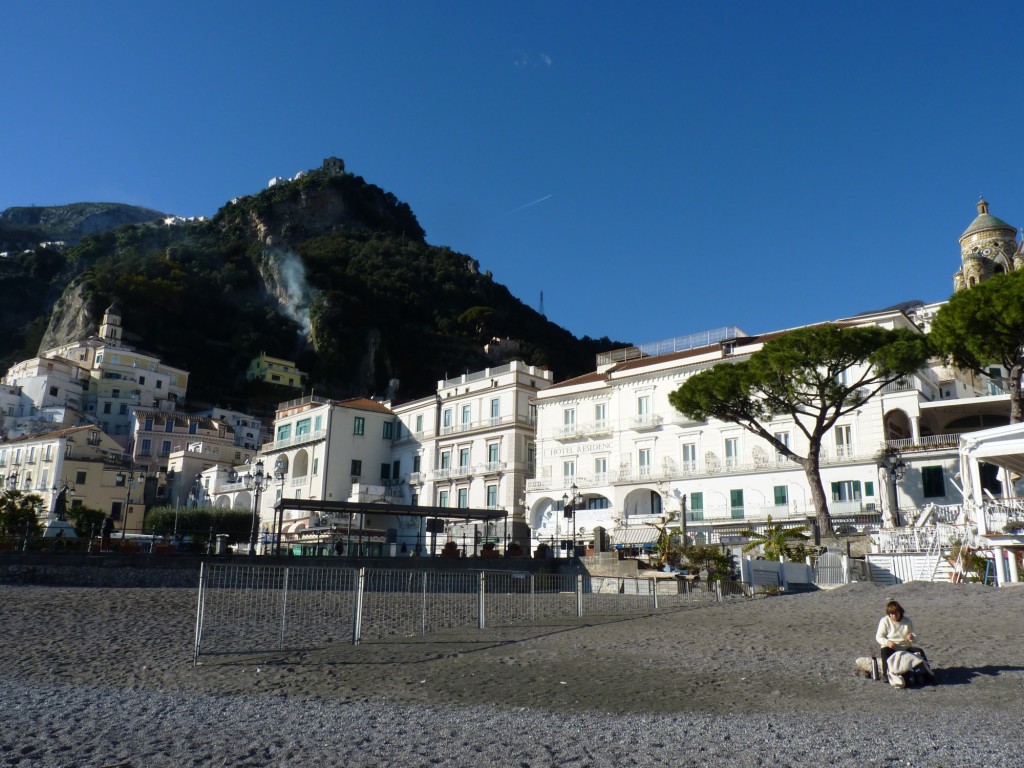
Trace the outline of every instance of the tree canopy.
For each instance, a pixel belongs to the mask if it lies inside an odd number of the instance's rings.
[[[958,367],[986,374],[986,366],[999,364],[1008,372],[1007,384],[1011,398],[1010,423],[1024,422],[1024,398],[1021,391],[1021,378],[1024,371],[1024,270],[993,277],[978,285],[956,293],[939,311],[934,319],[929,337],[932,348]]]
[[[925,337],[916,330],[824,324],[794,330],[770,341],[744,361],[724,362],[688,378],[669,398],[672,405],[684,415],[704,422],[712,418],[737,424],[768,442],[777,452],[802,466],[808,479],[820,532],[833,533],[827,502],[820,476],[820,455],[822,439],[840,418],[863,405],[887,384],[922,367],[929,356]],[[789,417],[797,430],[807,439],[806,455],[801,455],[775,436],[771,424],[780,417]]]

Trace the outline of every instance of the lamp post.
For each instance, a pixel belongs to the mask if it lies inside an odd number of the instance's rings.
[[[572,519],[572,549],[573,557],[576,557],[576,510],[579,497],[578,488],[575,482],[573,482],[570,489],[571,493],[571,499],[567,494],[563,494],[562,500],[563,502],[563,517]]]
[[[124,484],[126,488],[126,499],[122,524],[122,534],[121,539],[125,538],[127,523],[131,508],[131,489],[133,484],[144,481],[146,473],[142,472],[135,473],[134,468],[134,463],[131,463],[127,474],[123,472],[118,473],[116,477],[118,485]]]
[[[249,555],[253,557],[256,553],[256,546],[258,537],[259,511],[259,503],[262,492],[268,488],[272,479],[271,475],[264,472],[264,463],[262,459],[258,459],[254,466],[254,470],[244,475],[246,487],[254,493],[252,526],[249,545]]]
[[[900,510],[899,487],[905,477],[907,466],[897,455],[895,463],[892,463],[891,458],[889,467],[894,483],[894,501],[895,499],[894,522],[895,525],[900,525]]]

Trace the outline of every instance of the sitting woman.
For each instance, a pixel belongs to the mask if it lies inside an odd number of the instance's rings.
[[[886,616],[880,620],[876,634],[876,640],[880,646],[881,670],[882,680],[886,678],[888,658],[896,651],[918,652],[923,658],[927,659],[922,649],[916,646],[918,638],[910,618],[906,616],[903,608],[897,601],[893,600],[886,604]]]

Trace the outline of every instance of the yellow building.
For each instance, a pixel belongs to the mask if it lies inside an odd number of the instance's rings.
[[[296,369],[295,362],[270,356],[265,353],[262,353],[251,361],[247,374],[247,380],[254,381],[262,381],[271,384],[299,389],[303,389],[308,373]]]

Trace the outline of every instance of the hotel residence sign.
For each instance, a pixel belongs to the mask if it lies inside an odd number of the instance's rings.
[[[576,455],[581,453],[592,452],[611,451],[612,441],[605,441],[594,443],[588,443],[564,447],[554,448],[548,449],[547,455],[552,457],[557,456]]]

